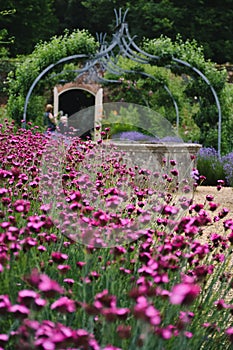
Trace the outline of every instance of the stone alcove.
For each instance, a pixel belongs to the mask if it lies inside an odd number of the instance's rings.
[[[93,82],[86,82],[87,78],[86,75],[78,78],[72,82],[68,82],[64,84],[59,84],[55,86],[53,91],[54,99],[54,115],[58,114],[58,112],[62,110],[64,114],[67,114],[69,118],[77,114],[78,112],[78,118],[77,122],[79,127],[83,132],[82,136],[87,136],[94,128],[98,124],[101,119],[103,107],[103,89],[101,85]],[[89,108],[89,113],[85,112],[85,114],[79,113],[82,110],[87,110],[89,106],[93,108]]]

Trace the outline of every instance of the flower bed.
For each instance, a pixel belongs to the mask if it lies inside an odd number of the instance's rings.
[[[219,209],[210,193],[204,203],[195,203],[194,183],[189,176],[178,181],[179,165],[175,159],[164,159],[160,172],[127,164],[125,156],[113,147],[108,153],[101,143],[83,142],[78,139],[55,140],[39,133],[34,129],[13,131],[13,125],[7,125],[1,130],[0,207],[1,222],[0,227],[0,349],[63,349],[100,350],[200,349],[230,349],[233,340],[232,315],[232,263],[231,254],[233,239],[233,223],[226,208]],[[222,235],[213,231],[204,244],[200,239],[203,229],[211,226],[212,220],[221,222],[226,234]],[[209,215],[215,211],[214,219]]]

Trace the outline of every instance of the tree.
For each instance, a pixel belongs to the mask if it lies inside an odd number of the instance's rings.
[[[220,2],[216,0],[137,0],[81,0],[21,0],[0,0],[1,9],[16,8],[16,13],[11,17],[0,18],[0,27],[7,29],[10,36],[15,36],[15,44],[10,47],[11,55],[24,54],[30,53],[38,41],[45,40],[56,34],[61,35],[65,29],[87,29],[93,36],[97,33],[114,32],[115,22],[114,9],[122,8],[122,13],[128,9],[127,20],[130,26],[131,35],[137,35],[139,43],[144,38],[154,39],[164,35],[170,37],[173,41],[179,33],[185,41],[195,39],[199,46],[203,46],[206,58],[218,63],[233,62],[233,42],[232,38],[233,26],[233,9],[232,0],[224,0]]]
[[[175,18],[174,23],[174,31],[180,33],[184,39],[196,39],[199,45],[203,46],[205,57],[209,58],[213,61],[218,63],[233,62],[233,39],[232,41],[233,24],[232,20],[233,16],[233,4],[231,0],[222,0],[221,2],[216,0],[191,0],[188,2],[184,0],[173,0],[173,2],[181,11],[182,15]]]
[[[157,38],[161,35],[169,36],[173,41],[179,33],[185,41],[195,39],[199,46],[203,46],[204,52],[206,58],[218,63],[233,62],[233,42],[232,38],[233,28],[233,9],[232,0],[223,0],[220,2],[216,0],[157,0],[117,1],[101,0],[97,2],[94,0],[86,0],[81,3],[88,9],[89,15],[89,20],[86,25],[88,29],[90,25],[93,31],[103,31],[103,27],[108,30],[114,23],[113,10],[122,7],[123,10],[130,9],[127,19],[130,25],[131,34],[138,36],[139,42],[144,37],[151,39]]]
[[[7,57],[9,53],[8,46],[9,44],[13,42],[13,38],[10,38],[8,34],[8,32],[6,28],[2,28],[1,30],[0,28],[0,57]],[[0,19],[4,17],[2,16],[7,16],[11,15],[15,13],[15,9],[11,9],[11,10],[4,11],[0,11]]]
[[[54,2],[55,14],[59,22],[58,33],[58,34],[62,34],[63,33],[65,29],[73,30],[78,28],[79,29],[89,29],[89,25],[88,24],[90,20],[90,17],[87,8],[83,6],[81,1],[71,0],[63,1],[65,0],[55,0]]]
[[[26,0],[22,1],[12,0],[0,0],[0,8],[7,11],[13,8],[15,9],[15,13],[8,17],[4,16],[0,16],[0,26],[6,29],[10,36],[15,38],[14,43],[10,48],[11,55],[23,54],[27,54],[31,52],[38,41],[48,39],[56,32],[58,25],[58,21],[54,14],[54,0]]]
[[[0,104],[4,104],[6,101],[7,97],[5,91],[5,80],[9,72],[14,69],[15,63],[13,60],[9,59],[9,48],[8,50],[9,45],[13,42],[13,38],[9,37],[8,32],[5,28],[1,28],[3,29],[0,29],[0,78]],[[0,19],[4,16],[8,16],[12,15],[15,11],[15,9],[10,9],[12,10],[4,11],[0,11]]]

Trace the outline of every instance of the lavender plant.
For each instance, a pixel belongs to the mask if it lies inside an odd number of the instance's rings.
[[[126,141],[143,142],[151,142],[156,143],[160,142],[160,139],[158,137],[152,136],[147,135],[142,133],[138,131],[127,131],[123,132],[113,135],[112,139],[114,140],[118,139],[122,141],[128,140]]]
[[[201,148],[197,157],[197,167],[200,174],[204,175],[207,179],[202,183],[205,185],[217,185],[219,180],[223,179],[228,186],[233,186],[233,152],[231,152],[225,156],[219,157],[217,152],[214,148],[208,147]]]
[[[221,179],[225,179],[225,173],[223,165],[221,160],[218,156],[217,152],[214,148],[210,147],[204,147],[200,149],[200,150],[197,157],[197,167],[199,171],[200,174],[206,176],[206,180],[202,183],[205,185],[217,185],[217,181]]]
[[[222,161],[223,167],[225,174],[226,182],[228,185],[233,187],[233,152],[230,153],[222,157]]]

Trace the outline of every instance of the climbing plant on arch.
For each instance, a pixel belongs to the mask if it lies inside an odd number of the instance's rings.
[[[52,38],[50,42],[38,44],[36,48],[16,70],[15,74],[10,74],[8,79],[9,83],[9,91],[8,112],[19,124],[22,118],[26,121],[26,117],[32,121],[41,115],[45,97],[45,91],[64,78],[72,80],[77,76],[91,70],[95,70],[96,64],[101,65],[104,71],[109,71],[119,76],[135,74],[135,70],[130,72],[117,64],[118,58],[123,55],[129,59],[134,60],[141,68],[143,64],[167,68],[177,75],[184,74],[187,78],[185,92],[188,98],[196,98],[200,105],[200,109],[194,119],[201,130],[202,138],[200,142],[204,143],[211,128],[216,137],[215,145],[220,154],[221,146],[222,111],[221,106],[224,101],[223,91],[226,81],[226,72],[217,70],[214,64],[209,61],[205,61],[201,48],[197,47],[194,42],[183,42],[180,38],[174,43],[168,38],[162,37],[152,40],[145,40],[140,47],[135,44],[134,39],[130,37],[127,24],[125,20],[126,13],[121,17],[121,11],[116,16],[116,30],[109,45],[105,40],[105,36],[101,36],[98,43],[87,31],[75,31],[71,34],[67,33],[62,36]],[[71,67],[65,66],[70,62],[76,64]],[[153,76],[143,74],[148,78]],[[104,82],[103,77],[99,80]],[[164,86],[167,86],[165,81]]]
[[[81,63],[96,53],[98,44],[95,39],[86,31],[75,30],[71,33],[66,32],[64,35],[51,38],[50,42],[43,42],[38,44],[33,52],[25,58],[25,60],[16,68],[15,72],[11,72],[8,76],[8,93],[9,97],[7,106],[8,114],[20,125],[23,117],[25,101],[28,91],[35,80],[47,67],[47,74],[44,74],[43,79],[39,79],[30,97],[27,114],[30,121],[35,121],[42,113],[47,96],[45,91],[50,91],[51,88],[62,79],[73,80],[76,74],[72,71],[79,66],[83,64]],[[65,63],[73,62],[72,66],[67,67]],[[65,57],[73,57],[69,60],[61,60]],[[59,73],[65,70],[64,75]],[[76,52],[81,53],[80,56]],[[60,62],[59,65],[55,63]]]

